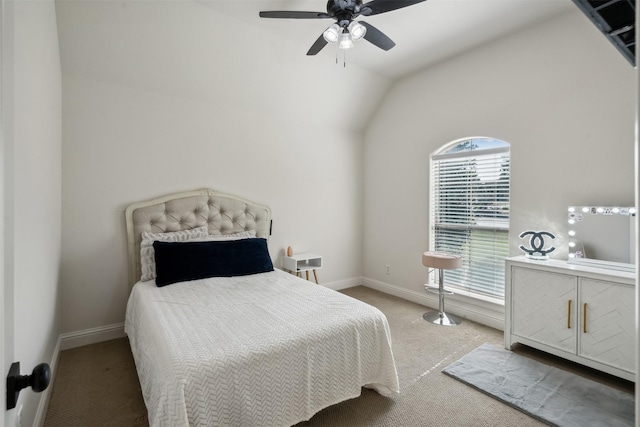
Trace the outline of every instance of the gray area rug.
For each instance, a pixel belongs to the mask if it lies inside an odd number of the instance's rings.
[[[548,424],[561,427],[634,426],[634,396],[580,376],[536,361],[507,350],[486,343],[445,368],[442,372]]]

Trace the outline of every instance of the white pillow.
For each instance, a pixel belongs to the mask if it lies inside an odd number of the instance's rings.
[[[165,241],[182,242],[190,239],[208,237],[208,230],[207,226],[203,226],[187,230],[163,233],[157,233],[143,232],[141,236],[142,240],[140,245],[141,261],[141,281],[146,281],[155,279],[156,275],[155,255],[153,245],[153,241]]]
[[[231,234],[221,235],[223,234],[217,235],[209,235],[206,237],[200,237],[192,239],[189,239],[189,241],[223,241],[238,240],[250,238],[256,238],[256,230],[250,230]]]

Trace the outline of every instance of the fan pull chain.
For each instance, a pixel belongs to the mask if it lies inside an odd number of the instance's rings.
[[[341,49],[343,51],[343,67],[347,68],[346,67],[346,49],[342,49],[337,48],[336,51],[336,64],[340,63],[339,62],[339,53]]]

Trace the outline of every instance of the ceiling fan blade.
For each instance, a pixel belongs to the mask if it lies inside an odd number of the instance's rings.
[[[361,14],[365,16],[370,16],[395,10],[420,3],[427,0],[373,0],[369,2],[362,5]]]
[[[294,11],[261,11],[258,15],[262,18],[279,18],[302,19],[321,19],[330,18],[330,15],[324,12],[316,12]]]
[[[307,53],[307,55],[315,55],[321,51],[328,43],[324,38],[322,33],[319,38],[316,41],[311,47]]]
[[[394,47],[395,43],[387,36],[375,27],[363,21],[357,21],[361,24],[365,26],[367,30],[363,38],[376,46],[386,51],[387,51]]]

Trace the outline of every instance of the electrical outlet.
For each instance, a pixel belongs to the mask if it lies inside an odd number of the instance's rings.
[[[16,420],[15,423],[16,427],[23,427],[22,418],[23,404],[19,405],[16,416]]]
[[[385,274],[390,275],[391,273],[390,265],[386,265],[385,270]]]

